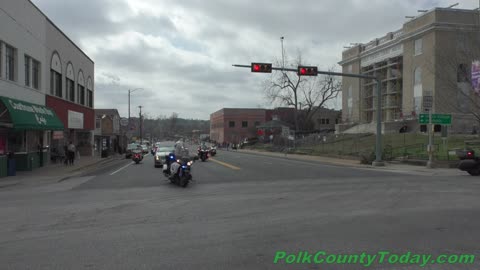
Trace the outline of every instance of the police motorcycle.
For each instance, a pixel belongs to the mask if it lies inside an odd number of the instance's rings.
[[[199,146],[197,151],[198,157],[203,162],[204,162],[208,159],[210,151],[206,145],[202,145],[200,146]]]
[[[170,182],[179,186],[184,187],[184,188],[188,186],[189,182],[193,180],[191,173],[191,167],[195,159],[193,160],[183,158],[178,160],[174,153],[169,153],[166,157],[166,161],[163,165],[163,172]]]

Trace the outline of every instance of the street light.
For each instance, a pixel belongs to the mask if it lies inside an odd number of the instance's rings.
[[[130,110],[130,96],[132,92],[139,90],[145,90],[142,88],[138,88],[131,90],[130,88],[128,91],[128,129],[132,128],[131,127],[131,123]],[[128,138],[129,140],[131,139],[129,138]]]

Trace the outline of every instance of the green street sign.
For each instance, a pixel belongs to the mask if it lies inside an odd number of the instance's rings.
[[[449,125],[451,125],[452,116],[449,114],[432,114],[432,124]],[[429,122],[429,114],[420,114],[419,117],[419,123],[422,124],[428,124]]]

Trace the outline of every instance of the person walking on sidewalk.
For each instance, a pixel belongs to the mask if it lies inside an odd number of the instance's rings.
[[[68,146],[68,153],[69,165],[74,165],[75,154],[76,150],[75,145],[70,141],[69,145]]]

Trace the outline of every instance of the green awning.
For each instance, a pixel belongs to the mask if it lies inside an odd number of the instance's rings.
[[[53,110],[44,106],[31,103],[15,99],[4,97],[0,97],[0,99],[3,103],[7,109],[10,115],[11,120],[13,124],[13,128],[19,130],[63,130],[64,126]]]

